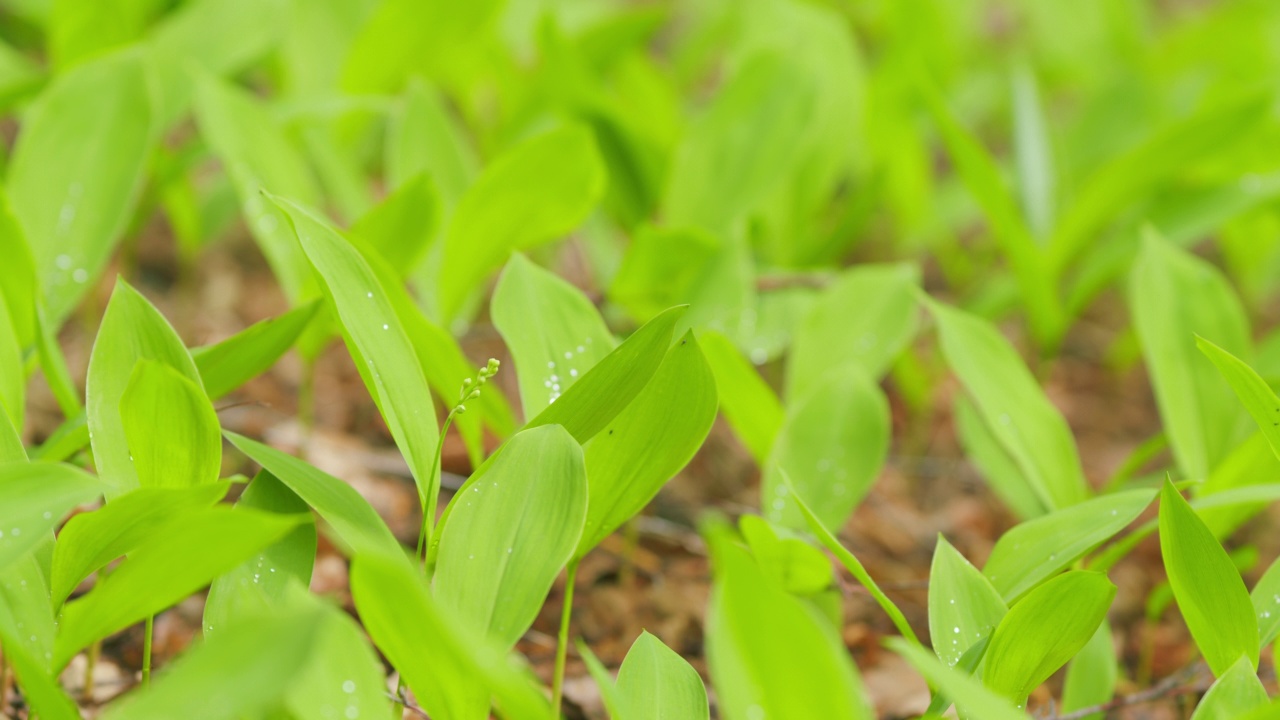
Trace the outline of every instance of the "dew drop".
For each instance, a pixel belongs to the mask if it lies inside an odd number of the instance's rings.
[[[343,691],[348,694],[352,694],[355,692],[356,686],[355,682],[351,680],[347,680],[343,682],[342,687]]]

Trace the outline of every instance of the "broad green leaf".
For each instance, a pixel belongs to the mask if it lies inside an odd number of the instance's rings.
[[[1048,399],[1011,344],[990,324],[963,311],[925,299],[938,325],[942,349],[948,363],[972,398],[987,426],[1022,472],[1026,481],[1049,509],[1060,509],[1083,501],[1089,494],[1072,434],[1061,414]]]
[[[0,294],[0,411],[14,430],[19,430],[23,427],[26,401],[26,374],[23,364],[23,349],[15,328],[4,296]]]
[[[792,534],[786,528],[777,528],[761,517],[753,515],[744,515],[739,520],[739,530],[745,540],[762,572],[791,594],[801,596],[815,595],[832,587],[834,580],[830,561],[821,549]]]
[[[634,234],[608,291],[609,300],[627,310],[633,318],[643,321],[676,304],[688,303],[700,310],[743,305],[745,298],[739,294],[733,277],[717,272],[725,244],[715,236],[699,228],[677,228],[642,225]]]
[[[40,297],[39,278],[30,244],[13,210],[9,192],[0,188],[0,242],[6,249],[6,262],[0,268],[0,298],[8,308],[8,312],[21,347],[26,347],[36,340],[37,305]]]
[[[166,365],[143,358],[136,363],[120,402],[121,423],[140,487],[186,487],[217,481],[220,472],[222,445],[219,422],[213,407],[201,386]]]
[[[581,223],[602,196],[605,182],[603,165],[590,130],[573,124],[540,134],[514,147],[488,165],[457,206],[445,238],[439,281],[440,317],[448,321],[454,319],[467,295],[493,270],[505,262],[510,252],[529,249],[559,238]]]
[[[761,51],[742,62],[711,103],[687,128],[673,157],[662,202],[664,220],[671,225],[695,226],[716,234],[726,234],[760,207],[776,189],[801,152],[818,97],[811,76],[781,52]]]
[[[35,309],[36,323],[36,349],[42,371],[60,409],[66,418],[72,419],[78,416],[83,420],[84,410],[79,389],[71,376],[66,359],[58,342],[55,329],[50,322],[42,305],[38,303]],[[89,441],[86,435],[85,444]]]
[[[556,403],[550,405],[527,423],[527,427],[554,424],[562,425],[581,443],[585,443],[598,433],[633,401],[657,371],[671,343],[674,328],[686,308],[674,307],[652,319],[601,360],[568,389]]]
[[[112,49],[129,44],[140,37],[148,24],[164,7],[158,0],[120,0],[109,4],[86,0],[57,0],[52,2],[47,27],[47,50],[51,63],[60,72]]]
[[[961,180],[982,209],[997,244],[1012,270],[1029,319],[1031,330],[1040,346],[1051,346],[1056,343],[1065,326],[1066,319],[1054,278],[1050,273],[1046,260],[1026,223],[1016,200],[1005,181],[993,157],[975,136],[962,125],[945,103],[935,88],[925,87],[921,89],[927,106],[939,128],[944,144]]]
[[[888,598],[858,559],[848,550],[822,522],[810,507],[792,491],[799,509],[810,530],[818,539],[868,592],[890,618],[901,634],[915,643],[920,642],[899,608]],[[789,482],[785,473],[782,474],[783,480]]]
[[[474,151],[467,142],[461,129],[437,91],[418,77],[408,83],[399,107],[394,110],[389,125],[385,163],[390,187],[399,188],[424,173],[431,178],[440,194],[444,216],[450,214],[476,176],[479,164]]]
[[[110,575],[100,580],[90,593],[65,605],[54,655],[54,667],[61,669],[84,647],[175,604],[294,529],[300,521],[257,511],[219,507],[189,510],[175,515]]]
[[[1220,677],[1242,656],[1247,657],[1253,668],[1257,667],[1259,652],[1259,627],[1248,592],[1239,573],[1222,547],[1171,483],[1167,481],[1161,492],[1159,523],[1160,542],[1164,565],[1179,608],[1190,632],[1211,670]]]
[[[410,564],[394,557],[360,553],[353,561],[350,579],[352,595],[366,631],[419,699],[420,704],[434,716],[464,720],[486,717],[489,705],[488,696],[476,695],[477,680],[496,696],[504,717],[513,720],[549,720],[552,714],[544,696],[514,668],[503,655],[451,615],[430,594],[426,582]]]
[[[88,425],[94,460],[99,475],[111,488],[112,495],[138,487],[140,478],[132,460],[120,406],[138,360],[151,360],[166,365],[194,383],[200,383],[198,371],[181,340],[159,311],[125,281],[118,280],[98,331],[88,365],[85,393]]]
[[[803,397],[819,384],[827,371],[845,364],[855,364],[870,378],[880,378],[895,358],[914,336],[918,322],[917,288],[919,281],[919,271],[914,265],[863,265],[845,272],[823,292],[796,332],[787,368],[786,396],[793,399]]]
[[[664,484],[690,461],[708,434],[716,414],[716,386],[710,370],[692,334],[687,332],[670,350],[648,383],[625,409],[611,420],[586,446],[585,455],[589,493],[585,529],[575,555],[580,557],[641,510],[653,499]]]
[[[322,279],[343,329],[348,348],[371,395],[375,400],[418,485],[419,500],[425,505],[439,493],[438,481],[432,471],[439,433],[432,399],[416,353],[404,331],[397,314],[375,274],[358,250],[327,223],[292,201],[271,196],[272,200],[287,216],[306,255]]]
[[[294,343],[315,316],[320,305],[317,301],[293,309],[279,316],[261,321],[217,343],[193,349],[191,353],[198,369],[206,392],[211,399],[217,399],[236,389],[249,380],[267,371]]]
[[[757,720],[760,716],[782,720],[818,717],[845,720],[874,718],[856,670],[835,628],[812,607],[768,581],[754,561],[729,536],[727,528],[711,526],[706,532],[713,553],[714,581],[707,618],[706,649],[712,680],[718,692],[720,714],[727,720]]]
[[[554,274],[535,265],[521,254],[515,252],[508,262],[495,289],[491,304],[492,322],[502,336],[515,362],[525,418],[534,418],[555,401],[584,374],[614,349],[616,342],[594,305],[582,292]]]
[[[90,501],[102,494],[103,486],[100,480],[70,465],[36,462],[17,461],[0,463],[0,571],[21,558],[45,540],[65,515],[77,506]]]
[[[1263,378],[1250,366],[1229,352],[1203,337],[1196,336],[1196,344],[1203,354],[1209,358],[1257,424],[1261,433],[1277,456],[1280,457],[1280,399]]]
[[[1238,298],[1225,278],[1208,263],[1168,244],[1150,231],[1146,231],[1140,256],[1132,268],[1129,287],[1131,311],[1162,419],[1176,462],[1184,478],[1203,479],[1226,455],[1239,435],[1240,406],[1208,358],[1196,350],[1197,333],[1236,357],[1247,357],[1251,348],[1249,323]]]
[[[1000,537],[988,558],[982,572],[1006,600],[1012,602],[1045,579],[1064,569],[1132,523],[1151,503],[1155,495],[1154,490],[1138,489],[1099,497],[1069,508],[1021,523]]]
[[[1066,713],[1096,706],[1110,701],[1114,697],[1119,671],[1115,648],[1109,624],[1104,620],[1087,644],[1067,666],[1062,692],[1062,711]],[[1103,720],[1104,712],[1098,712],[1088,716],[1085,720]]]
[[[24,700],[32,711],[45,720],[81,720],[81,715],[75,703],[66,694],[57,678],[47,671],[47,658],[34,657],[25,649],[17,637],[0,624],[0,645],[4,646],[6,661],[13,669]]]
[[[544,426],[517,433],[459,490],[442,525],[433,581],[434,593],[440,603],[479,634],[484,634],[505,649],[514,645],[537,616],[556,577],[571,558],[580,538],[587,509],[587,478],[581,446],[560,426]]]
[[[1103,574],[1084,571],[1071,571],[1046,581],[1014,603],[996,628],[985,656],[984,684],[1022,706],[1031,692],[1084,648],[1105,618],[1117,589]]]
[[[793,488],[829,529],[842,527],[874,482],[886,458],[890,439],[888,403],[883,393],[857,365],[847,364],[826,372],[805,397],[793,400],[773,448],[761,487],[761,506],[771,520],[796,529],[805,528],[805,522],[789,494]],[[790,479],[792,488],[781,480],[784,471]]]
[[[984,476],[990,489],[1007,504],[1021,520],[1025,520],[1045,514],[1045,508],[1038,494],[1025,480],[1020,469],[983,419],[972,401],[963,392],[955,395],[953,415],[957,435],[966,456]]]
[[[285,693],[285,705],[295,718],[371,718],[375,720],[389,720],[393,715],[383,665],[360,626],[339,607],[324,605],[322,601],[305,594],[305,581],[300,585],[293,585],[293,593],[302,595],[309,603],[323,607],[320,621],[315,629],[315,643],[309,658],[301,667]]]
[[[279,613],[248,619],[209,639],[196,645],[159,673],[150,687],[137,691],[114,703],[102,716],[103,720],[159,720],[172,718],[175,708],[183,708],[182,716],[194,720],[220,720],[243,717],[262,717],[275,708],[290,681],[312,656],[321,639],[316,627],[321,618],[319,611]],[[193,697],[202,698],[199,703],[191,703]]]
[[[710,717],[705,687],[697,672],[680,656],[648,632],[642,632],[630,648],[618,672],[616,688],[621,714],[620,720],[697,720]]]
[[[264,198],[260,191],[265,189],[309,206],[319,205],[321,192],[303,157],[272,115],[245,91],[206,73],[199,73],[195,83],[195,115],[202,135],[222,163],[236,191],[246,223],[287,297],[295,304],[316,296],[313,272],[283,211]]]
[[[929,576],[928,611],[929,628],[935,653],[951,667],[955,667],[962,657],[976,641],[989,635],[1008,611],[1006,604],[988,580],[939,534]]]
[[[351,486],[297,458],[258,442],[225,430],[224,435],[235,447],[258,463],[291,490],[324,519],[333,532],[334,539],[350,553],[372,551],[387,554],[400,552],[400,545],[385,523],[369,503]]]
[[[78,514],[68,520],[59,533],[52,564],[51,591],[54,606],[59,608],[84,579],[113,560],[129,553],[147,541],[157,537],[156,532],[175,515],[189,510],[213,505],[224,497],[231,485],[227,481],[187,487],[160,487],[138,488],[117,497],[111,502],[92,512]]]
[[[204,635],[208,636],[234,626],[240,619],[252,616],[284,601],[291,581],[302,587],[309,586],[316,555],[317,543],[316,529],[305,502],[267,471],[260,471],[237,500],[237,506],[288,516],[304,515],[307,519],[274,543],[263,548],[236,567],[213,581],[206,599],[203,618]]]
[[[1255,586],[1250,595],[1259,627],[1260,647],[1267,647],[1280,633],[1280,558],[1271,564]]]
[[[721,333],[709,330],[698,333],[699,343],[714,376],[721,411],[743,444],[760,466],[764,466],[784,421],[784,411],[777,395],[729,338]]]
[[[28,457],[17,430],[13,426],[7,414],[0,412],[0,463],[19,461],[26,461]]]
[[[978,680],[941,662],[925,649],[917,644],[896,637],[886,639],[885,644],[889,649],[908,660],[930,683],[951,698],[969,715],[987,720],[1026,720],[1027,716],[1007,700],[983,686]]]
[[[358,219],[348,232],[367,243],[397,271],[400,278],[409,275],[419,263],[436,233],[440,214],[440,203],[435,185],[425,172],[410,180]]]
[[[1257,709],[1265,707],[1270,703],[1270,699],[1254,667],[1247,658],[1241,657],[1219,678],[1201,699],[1192,715],[1190,720],[1236,720]]]
[[[41,95],[25,117],[9,164],[6,184],[15,214],[31,246],[49,317],[55,328],[70,314],[104,268],[128,222],[141,187],[152,148],[153,134],[151,103],[143,58],[138,52],[126,51],[88,62],[58,77]]]
[[[1250,488],[1280,477],[1280,457],[1272,448],[1265,434],[1258,431],[1236,447],[1213,469],[1205,482],[1194,489],[1195,497],[1193,506],[1217,538],[1225,538],[1266,507],[1268,500],[1262,497],[1258,503],[1230,502],[1219,504],[1219,500],[1228,497],[1244,498],[1236,493],[1248,492]],[[1222,496],[1217,501],[1214,496]]]
[[[398,92],[406,77],[421,74],[452,86],[465,83],[477,69],[490,45],[489,35],[502,3],[496,0],[456,3],[439,0],[389,0],[380,4],[353,41],[341,74],[341,88],[347,92],[384,94]]]
[[[42,547],[4,568],[0,585],[0,635],[13,641],[3,646],[7,653],[11,647],[19,648],[29,655],[42,672],[49,672],[57,626],[46,574],[38,555],[47,548]],[[53,545],[52,535],[45,535],[45,543]]]
[[[186,113],[194,92],[192,78],[193,69],[217,75],[231,75],[244,68],[271,49],[286,31],[288,19],[288,0],[195,0],[185,3],[164,17],[151,32],[147,46],[153,58],[151,67],[156,79],[157,125],[167,129]]]

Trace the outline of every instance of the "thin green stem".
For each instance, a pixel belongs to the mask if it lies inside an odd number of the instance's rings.
[[[93,703],[93,698],[94,683],[93,676],[95,667],[101,651],[101,640],[94,642],[90,647],[87,654],[81,695],[84,703]]]
[[[639,543],[639,515],[631,517],[624,525],[623,534],[623,545],[621,559],[621,565],[619,569],[619,584],[625,591],[631,589],[635,581],[635,556]]]
[[[556,717],[561,717],[561,709],[563,693],[563,686],[567,657],[568,639],[576,574],[579,560],[574,558],[568,566],[566,573],[566,581],[555,661],[552,690],[552,706]]]
[[[153,636],[154,628],[154,616],[148,616],[145,623],[143,655],[142,676],[142,683],[144,687],[149,686],[151,673]]]
[[[416,555],[421,557],[425,563],[434,531],[434,527],[439,491],[441,485],[442,463],[443,450],[446,436],[457,410],[456,406],[446,417],[439,436],[426,496],[420,506],[423,514],[422,524],[418,540]]]

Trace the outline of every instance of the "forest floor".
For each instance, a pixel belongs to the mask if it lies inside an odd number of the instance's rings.
[[[570,634],[583,639],[609,668],[616,669],[633,639],[647,628],[706,675],[702,630],[711,581],[706,550],[695,529],[699,515],[713,510],[734,517],[758,507],[759,470],[725,423],[717,421],[705,446],[689,466],[667,485],[637,523],[633,553],[622,533],[611,537],[581,564]],[[922,407],[910,407],[892,381],[886,382],[895,421],[890,461],[840,537],[901,608],[922,639],[927,637],[927,577],[937,535],[941,533],[976,565],[984,562],[995,540],[1015,522],[960,452],[950,420],[954,381],[943,382]],[[295,353],[217,405],[223,426],[299,454],[318,467],[349,482],[371,502],[403,542],[413,544],[420,521],[413,482],[342,344],[334,341],[315,364],[313,423],[305,428],[298,420],[298,400],[305,367]],[[1106,298],[1096,306],[1106,309],[1079,322],[1045,378],[1048,393],[1073,427],[1089,481],[1101,488],[1134,449],[1160,430],[1155,406],[1140,363],[1122,371],[1109,366],[1106,350],[1126,323],[1120,301]],[[287,308],[285,300],[259,254],[247,240],[222,243],[203,252],[198,263],[181,271],[171,243],[148,231],[134,250],[129,279],[167,315],[188,345],[207,345]],[[1123,671],[1118,692],[1126,697],[1170,677],[1156,699],[1116,710],[1106,717],[1170,719],[1189,716],[1182,703],[1204,689],[1206,677],[1185,671],[1197,658],[1175,606],[1167,608],[1154,623],[1146,619],[1146,598],[1164,579],[1157,540],[1149,538],[1109,574],[1120,589],[1110,616]],[[879,644],[894,628],[868,595],[841,570],[844,611],[843,635],[882,718],[906,718],[924,711],[929,691],[916,673]],[[138,628],[109,639],[96,666],[93,692],[83,708],[91,719],[96,706],[135,685],[141,663],[142,631]],[[160,669],[199,633],[203,601],[196,597],[156,618],[155,661]],[[115,272],[109,272],[80,316],[68,323],[61,338],[74,377],[83,378],[93,336]],[[564,580],[553,589],[537,621],[518,647],[544,678],[550,680]],[[568,717],[605,718],[598,691],[571,647],[566,692]],[[344,558],[322,539],[311,588],[351,609]],[[1246,576],[1251,583],[1280,548],[1275,513],[1258,517],[1232,537],[1231,548],[1253,543],[1262,559]],[[32,389],[30,442],[39,442],[62,421],[52,397],[38,380]],[[477,366],[490,356],[509,362],[494,329],[481,321],[461,342]],[[451,434],[444,449],[445,487],[456,487],[470,470],[460,440]],[[256,469],[227,444],[223,475]],[[81,695],[85,663],[82,656],[63,675],[66,686]],[[1056,717],[1044,688],[1030,702],[1038,717]],[[497,378],[512,399],[514,373],[503,372]],[[918,341],[926,347],[934,338],[927,330]],[[1061,674],[1049,684],[1056,695]],[[766,378],[780,368],[764,367]]]

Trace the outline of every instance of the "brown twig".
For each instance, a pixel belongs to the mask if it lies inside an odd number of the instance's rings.
[[[1182,671],[1166,678],[1152,688],[1129,695],[1117,697],[1105,703],[1077,710],[1061,715],[1056,714],[1049,716],[1049,720],[1082,720],[1096,713],[1103,713],[1123,707],[1191,694],[1204,693],[1208,688],[1208,684],[1202,681],[1192,684],[1184,684],[1203,673],[1204,666],[1202,662],[1197,662]]]

